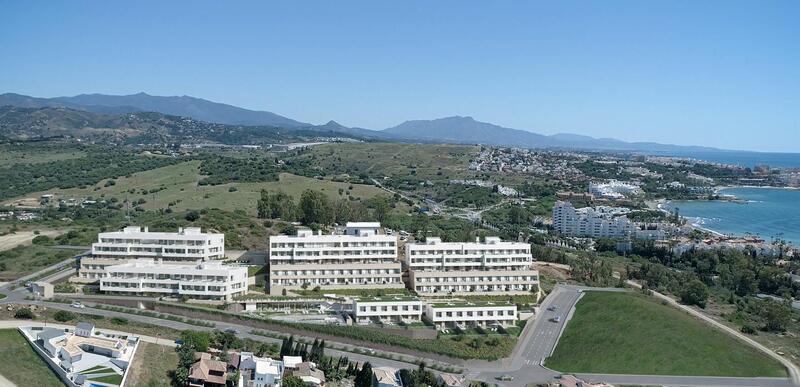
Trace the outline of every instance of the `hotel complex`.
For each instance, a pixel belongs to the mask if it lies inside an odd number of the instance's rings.
[[[533,260],[528,243],[506,242],[497,237],[487,237],[482,243],[478,240],[473,243],[451,242],[442,242],[440,238],[430,237],[424,242],[405,245],[405,263],[408,268],[411,288],[420,295],[519,294],[539,293],[539,280],[538,271],[531,268]]]
[[[184,296],[195,299],[230,300],[235,296],[246,294],[248,286],[248,273],[246,267],[225,265],[217,261],[200,262],[195,264],[166,264],[149,259],[139,259],[125,263],[106,267],[104,275],[100,281],[100,290],[106,293],[129,295],[153,295]]]
[[[78,275],[72,281],[82,283],[97,283],[104,275],[106,266],[116,265],[143,258],[157,259],[167,262],[183,263],[201,261],[220,260],[224,258],[224,234],[216,233],[202,233],[200,228],[180,228],[177,233],[161,232],[149,232],[147,228],[142,229],[136,226],[129,226],[120,231],[102,233],[98,234],[98,241],[92,244],[91,255],[81,259]]]
[[[452,326],[457,326],[462,328],[478,326],[485,327],[495,327],[500,326],[504,327],[513,326],[517,319],[517,308],[515,304],[496,302],[475,302],[454,301],[450,302],[428,303],[426,309],[426,315],[437,328],[443,329]]]
[[[375,297],[355,298],[353,302],[353,313],[356,323],[361,324],[367,324],[374,321],[387,322],[395,322],[412,323],[421,321],[424,304],[417,297],[409,296],[396,296],[390,295],[383,297]]]
[[[269,290],[271,294],[280,294],[284,289],[295,290],[305,287],[338,288],[404,288],[401,278],[401,263],[397,260],[398,248],[397,237],[383,234],[379,223],[365,222],[349,222],[342,232],[331,235],[314,234],[310,229],[300,229],[295,236],[278,235],[269,237]]]
[[[575,209],[570,202],[559,201],[554,205],[552,213],[554,229],[564,235],[571,236],[599,238],[622,238],[635,235],[635,225],[623,214],[627,213],[627,209],[614,207],[588,207]]]

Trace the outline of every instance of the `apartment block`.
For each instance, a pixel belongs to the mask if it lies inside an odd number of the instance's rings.
[[[418,298],[411,296],[397,296],[390,295],[382,297],[375,297],[355,298],[353,301],[353,312],[356,323],[361,324],[368,324],[376,320],[386,323],[395,323],[399,322],[410,323],[421,321],[424,305]]]
[[[621,238],[635,236],[636,225],[625,216],[628,210],[624,208],[603,206],[575,209],[570,202],[559,201],[554,204],[552,213],[554,229],[564,235],[571,236],[599,238]]]
[[[429,303],[426,307],[426,317],[431,320],[438,329],[442,329],[455,326],[465,328],[477,326],[486,327],[502,326],[504,327],[513,326],[517,319],[517,306],[509,303],[481,302],[450,301],[452,302]]]
[[[97,242],[92,244],[91,255],[81,259],[78,275],[72,281],[82,283],[96,283],[104,274],[104,270],[107,266],[116,265],[138,259],[156,259],[171,263],[181,263],[203,261],[220,260],[224,258],[224,234],[218,233],[203,233],[200,228],[180,228],[177,233],[169,232],[149,232],[147,227],[129,226],[120,231],[100,233]]]
[[[103,276],[100,281],[100,290],[106,293],[125,295],[186,296],[193,299],[230,300],[235,296],[247,293],[248,272],[246,267],[224,265],[220,262],[216,261],[199,262],[194,264],[167,264],[149,259],[138,259],[126,263],[105,267]]]
[[[526,294],[539,291],[539,278],[538,271],[531,268],[533,260],[529,243],[505,242],[497,237],[488,237],[482,242],[477,239],[474,243],[452,242],[442,242],[440,238],[430,237],[424,242],[405,245],[405,263],[409,270],[410,285],[418,294],[431,296],[444,295],[496,294],[500,295],[515,294]]]
[[[314,234],[310,229],[300,229],[295,236],[282,235],[269,237],[269,281],[271,294],[280,294],[283,289],[296,290],[306,286],[312,288],[318,286],[331,289],[342,288],[404,288],[401,278],[401,265],[397,258],[398,250],[397,237],[383,234],[379,223],[365,222],[349,222],[342,231],[331,235]]]

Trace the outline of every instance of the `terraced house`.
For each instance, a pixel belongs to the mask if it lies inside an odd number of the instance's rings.
[[[279,294],[285,289],[299,289],[304,287],[339,288],[404,288],[401,278],[401,265],[397,258],[398,252],[398,244],[397,237],[384,234],[379,223],[367,222],[350,222],[341,230],[331,235],[314,234],[311,229],[301,229],[293,236],[282,235],[269,237],[269,281],[270,293]]]
[[[539,276],[537,270],[532,269],[533,258],[528,243],[506,242],[497,237],[488,237],[482,242],[478,239],[473,243],[451,242],[442,242],[440,238],[430,237],[424,242],[405,245],[405,263],[409,270],[410,285],[416,293],[423,295],[518,294],[539,293]]]
[[[73,282],[84,283],[96,283],[105,276],[105,267],[126,263],[132,260],[143,259],[154,259],[169,263],[185,264],[200,261],[220,260],[224,258],[224,234],[218,233],[203,233],[200,228],[181,228],[176,232],[149,232],[147,227],[129,226],[120,231],[102,233],[98,234],[98,241],[92,244],[91,255],[81,259],[78,275],[72,279]]]

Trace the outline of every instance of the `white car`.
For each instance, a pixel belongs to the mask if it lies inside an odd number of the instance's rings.
[[[76,308],[78,308],[81,309],[86,307],[81,303],[79,302],[73,302],[71,305],[71,307]]]

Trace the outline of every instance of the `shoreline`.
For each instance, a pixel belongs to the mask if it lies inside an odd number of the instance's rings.
[[[709,228],[704,227],[700,225],[696,222],[697,217],[693,217],[679,216],[683,219],[687,220],[689,226],[695,229],[713,234],[713,235],[723,237],[728,235]],[[651,203],[654,204],[656,209],[668,215],[672,215],[672,213],[666,209],[661,206],[665,205],[671,201],[664,199],[658,199],[658,200],[647,203],[649,208]]]
[[[765,186],[743,185],[736,186],[716,186],[712,187],[716,190],[735,189],[777,189],[796,190],[800,189],[800,187],[778,186]]]

